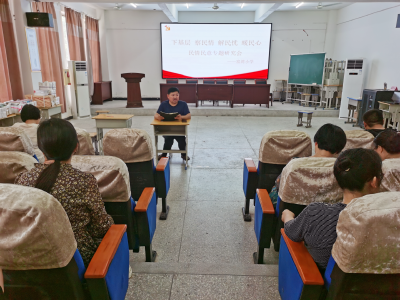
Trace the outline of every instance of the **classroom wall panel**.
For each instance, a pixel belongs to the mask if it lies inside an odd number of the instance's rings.
[[[367,58],[368,70],[367,80],[365,88],[375,89],[379,88],[382,89],[385,81],[390,89],[391,86],[396,86],[400,88],[400,62],[399,58],[400,40],[400,29],[395,28],[396,26],[397,15],[400,14],[400,3],[355,3],[338,11],[334,56],[336,59]]]

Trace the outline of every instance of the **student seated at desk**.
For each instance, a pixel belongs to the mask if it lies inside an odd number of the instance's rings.
[[[385,129],[380,133],[376,136],[374,140],[375,150],[378,154],[381,157],[382,161],[386,159],[400,158],[400,133],[397,132],[391,129]]]
[[[187,120],[191,119],[191,115],[187,103],[179,100],[179,89],[175,87],[168,88],[167,97],[169,99],[161,103],[154,117],[156,119],[161,121],[165,118],[158,113],[162,112],[167,113],[180,113],[174,118],[177,120]],[[184,136],[164,136],[165,140],[163,150],[171,150],[171,149],[175,139],[178,143],[179,150],[186,150],[186,141]],[[158,160],[162,157],[166,157],[168,153],[164,153],[158,156]],[[186,154],[182,153],[181,158],[186,161]],[[187,159],[190,160],[189,156]]]
[[[37,131],[38,125],[40,121],[41,113],[39,109],[35,105],[27,104],[22,108],[21,113],[21,118],[24,123],[16,123],[12,126],[15,127],[22,128],[29,137],[32,142],[35,153],[40,163],[44,163],[44,156],[42,152],[38,147],[37,140]]]
[[[107,214],[99,190],[96,179],[92,174],[88,174],[76,169],[71,166],[72,155],[77,152],[79,146],[76,131],[72,124],[67,121],[60,119],[49,119],[41,123],[38,128],[37,134],[39,147],[45,155],[45,160],[44,164],[35,164],[34,168],[27,172],[19,174],[16,179],[15,183],[20,185],[34,187],[42,190],[54,196],[62,205],[70,221],[75,238],[77,242],[77,247],[83,259],[86,268],[100,244],[101,240],[114,223],[112,217]]]
[[[375,151],[361,148],[347,150],[340,154],[335,163],[333,173],[341,189],[343,189],[343,201],[335,204],[313,203],[309,205],[295,218],[293,213],[289,210],[284,210],[282,214],[282,220],[285,224],[284,227],[285,233],[292,241],[299,242],[304,241],[309,253],[313,258],[322,273],[326,269],[331,253],[333,245],[337,239],[336,228],[340,212],[354,199],[365,195],[379,192],[379,187],[383,177],[382,168],[382,162],[379,156]]]
[[[315,149],[315,154],[311,157],[334,157],[340,153],[344,149],[347,140],[345,132],[339,127],[335,125],[329,123],[320,127],[316,133],[314,137]],[[280,179],[280,174],[275,182],[275,185],[272,189],[269,195],[274,206],[276,205],[278,196]]]
[[[378,109],[374,109],[367,111],[363,116],[363,122],[365,130],[369,132],[375,136],[373,137],[375,137],[385,129],[383,125],[384,124],[383,113]]]

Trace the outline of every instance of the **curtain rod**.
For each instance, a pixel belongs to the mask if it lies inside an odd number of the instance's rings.
[[[96,18],[95,18],[88,14],[80,11],[78,11],[62,3],[58,2],[57,3],[57,4],[65,8],[65,7],[73,10],[81,14],[82,15],[87,16],[98,21],[100,20]]]

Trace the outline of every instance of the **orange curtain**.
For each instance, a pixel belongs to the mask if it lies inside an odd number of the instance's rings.
[[[90,53],[92,64],[93,81],[96,82],[102,81],[101,66],[100,48],[99,35],[99,29],[98,20],[86,16],[85,23],[86,21],[86,29],[87,37]]]
[[[23,94],[22,83],[16,45],[12,20],[8,0],[0,0],[0,102],[3,102],[11,100],[23,99]]]
[[[84,39],[83,33],[82,24],[81,14],[71,9],[66,7],[65,9],[65,13],[67,29],[67,33],[69,49],[70,59],[74,61],[84,61],[86,60],[85,56]]]
[[[66,111],[65,95],[64,90],[63,73],[61,53],[58,30],[57,27],[56,14],[53,2],[32,2],[32,10],[35,11],[51,13],[54,20],[54,28],[37,28],[37,34],[39,53],[41,64],[42,81],[56,81],[56,88],[57,96],[60,97],[60,104],[62,104],[62,112]]]

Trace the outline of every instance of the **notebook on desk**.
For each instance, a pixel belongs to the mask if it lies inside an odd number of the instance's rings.
[[[158,113],[163,117],[164,117],[163,121],[174,121],[176,116],[180,113],[176,112],[172,113],[167,113],[162,112]]]

